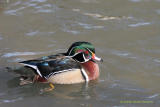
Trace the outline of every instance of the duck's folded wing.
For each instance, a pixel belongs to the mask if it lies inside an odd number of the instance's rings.
[[[72,58],[66,57],[63,58],[48,60],[49,59],[45,60],[31,60],[20,62],[21,63],[26,66],[30,67],[36,70],[37,75],[38,74],[42,77],[46,78],[46,79],[50,77],[52,75],[54,75],[65,72],[75,69],[80,69],[80,65],[75,61]]]
[[[35,59],[37,60],[29,60],[20,62],[18,63],[22,64],[27,67],[34,69],[35,73],[41,76],[42,77],[43,77],[40,71],[39,70],[37,65],[40,63],[44,62],[41,60]]]

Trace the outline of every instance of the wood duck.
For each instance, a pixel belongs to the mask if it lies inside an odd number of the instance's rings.
[[[99,76],[99,67],[96,61],[102,61],[102,59],[97,57],[95,54],[95,49],[93,45],[91,43],[87,42],[76,42],[71,45],[66,53],[60,53],[55,55],[45,56],[38,59],[29,60],[21,62],[20,63],[27,67],[32,68],[34,71],[36,75],[35,76],[34,81],[45,82],[49,82],[51,88],[54,88],[53,84],[72,84],[84,82],[88,82],[88,81],[97,79]]]

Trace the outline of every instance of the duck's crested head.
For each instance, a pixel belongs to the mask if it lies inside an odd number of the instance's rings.
[[[76,42],[71,45],[68,50],[66,54],[66,55],[71,57],[78,62],[82,63],[86,62],[90,60],[95,61],[102,61],[102,59],[97,57],[96,57],[95,53],[95,49],[93,45],[92,44],[88,42],[80,41],[81,42]]]

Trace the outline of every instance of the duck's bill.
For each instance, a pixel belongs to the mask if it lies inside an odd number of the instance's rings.
[[[96,56],[95,56],[94,60],[95,58],[96,61],[103,62],[103,59]]]
[[[92,57],[92,60],[96,61],[103,62],[103,59],[98,57],[94,54]]]

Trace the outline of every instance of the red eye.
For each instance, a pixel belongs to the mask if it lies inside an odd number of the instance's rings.
[[[85,50],[85,54],[88,54],[90,52],[86,51]]]

